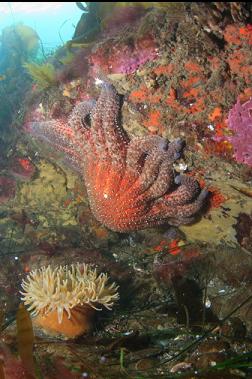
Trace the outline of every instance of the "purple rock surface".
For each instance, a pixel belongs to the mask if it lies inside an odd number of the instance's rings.
[[[228,118],[228,125],[229,129],[233,131],[234,135],[229,137],[228,139],[232,144],[234,148],[234,155],[237,162],[246,164],[252,167],[252,98],[242,105],[239,100],[237,102],[231,110],[230,110]]]

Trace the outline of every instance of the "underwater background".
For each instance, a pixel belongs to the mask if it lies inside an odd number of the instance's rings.
[[[155,2],[29,3],[1,2],[0,7],[0,281],[0,379],[119,378],[252,378],[252,373],[252,53],[252,8],[250,2]]]
[[[43,43],[44,49],[48,51],[56,49],[57,47],[71,38],[74,32],[75,27],[79,20],[80,16],[80,11],[75,2],[1,2],[0,7],[0,27],[1,32],[7,27],[13,24],[22,23],[34,29]],[[52,29],[56,32],[52,33]]]

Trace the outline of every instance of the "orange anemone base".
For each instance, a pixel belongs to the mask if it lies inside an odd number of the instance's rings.
[[[62,323],[59,323],[58,318],[58,314],[56,310],[49,313],[45,315],[40,314],[34,318],[34,325],[42,328],[45,333],[52,336],[60,336],[66,339],[73,339],[85,333],[87,333],[92,329],[95,309],[87,305],[82,307],[78,306],[71,309],[71,316],[69,320],[66,310],[63,313]]]

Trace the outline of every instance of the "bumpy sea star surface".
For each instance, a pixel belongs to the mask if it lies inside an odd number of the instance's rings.
[[[177,139],[171,142],[159,136],[148,136],[135,138],[130,140],[125,132],[119,124],[120,108],[120,98],[113,86],[104,84],[97,102],[89,101],[79,103],[74,109],[67,122],[60,120],[29,122],[26,128],[33,134],[63,152],[66,158],[83,176],[87,190],[91,209],[94,215],[102,224],[115,231],[124,232],[142,229],[166,223],[174,225],[191,223],[202,208],[207,192],[204,188],[202,191],[197,181],[192,177],[174,174],[173,163],[181,156],[184,146],[182,139]]]

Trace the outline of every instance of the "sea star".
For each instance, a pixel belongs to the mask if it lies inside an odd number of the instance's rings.
[[[122,232],[134,231],[167,223],[174,225],[191,223],[202,207],[207,194],[207,190],[201,190],[197,181],[189,176],[179,175],[175,176],[173,164],[181,155],[185,144],[180,138],[171,142],[161,137],[152,135],[130,139],[119,124],[120,112],[120,97],[112,85],[104,83],[100,95],[96,103],[92,101],[81,102],[74,108],[67,122],[59,120],[31,122],[26,126],[29,131],[52,145],[64,153],[66,158],[83,176],[86,186],[91,209],[94,215],[102,224],[115,231]]]

